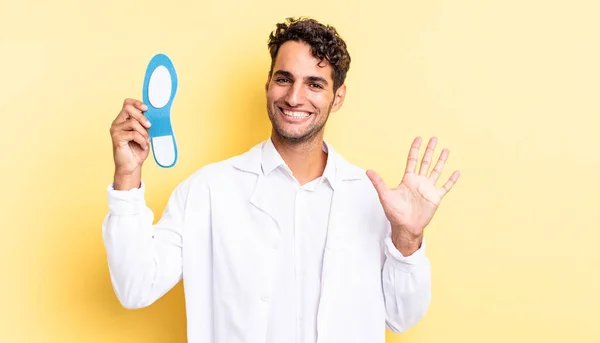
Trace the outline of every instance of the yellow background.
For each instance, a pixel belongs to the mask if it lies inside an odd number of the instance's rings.
[[[245,151],[269,134],[263,88],[269,65],[266,40],[275,23],[289,16],[308,15],[336,26],[348,43],[352,58],[345,106],[330,119],[326,137],[350,162],[379,171],[390,185],[399,182],[410,142],[415,135],[436,135],[451,154],[444,178],[457,168],[463,174],[427,230],[429,256],[433,267],[433,302],[424,320],[403,335],[388,334],[388,342],[600,342],[599,212],[600,137],[600,46],[600,6],[597,1],[475,1],[459,0],[417,1],[173,1],[1,1],[0,6],[0,107],[2,122],[2,176],[0,260],[2,264],[0,342],[185,342],[185,312],[181,284],[149,308],[133,311],[122,309],[111,289],[100,228],[107,210],[105,189],[112,180],[112,156],[109,128],[125,97],[140,97],[145,68],[152,55],[161,51],[172,57],[179,75],[179,91],[173,107],[173,124],[181,153],[175,169],[159,169],[150,158],[144,169],[148,203],[158,216],[177,183],[201,166]]]

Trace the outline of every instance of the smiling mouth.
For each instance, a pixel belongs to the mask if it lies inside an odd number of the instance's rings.
[[[283,115],[290,118],[301,119],[309,117],[311,113],[310,112],[298,111],[293,111],[284,109],[280,107],[280,110]]]

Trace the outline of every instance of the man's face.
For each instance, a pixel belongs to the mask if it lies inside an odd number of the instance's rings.
[[[273,126],[273,133],[290,142],[298,143],[308,141],[321,134],[330,113],[338,110],[341,106],[345,92],[345,85],[341,86],[334,95],[333,89],[332,68],[325,60],[319,65],[319,60],[312,56],[309,45],[302,42],[288,41],[280,47],[273,67],[273,71],[266,86],[267,96],[267,110]]]

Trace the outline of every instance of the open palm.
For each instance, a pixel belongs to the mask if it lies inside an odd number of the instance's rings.
[[[421,236],[424,229],[432,219],[442,199],[457,181],[460,175],[459,171],[455,171],[441,188],[436,188],[436,184],[450,153],[447,149],[443,149],[438,160],[429,176],[428,174],[437,141],[435,137],[431,138],[428,144],[418,174],[416,168],[421,142],[421,138],[417,137],[413,142],[409,152],[405,173],[400,184],[394,188],[388,188],[381,177],[372,170],[366,172],[375,187],[386,215],[391,224],[393,229],[401,229],[415,237]]]

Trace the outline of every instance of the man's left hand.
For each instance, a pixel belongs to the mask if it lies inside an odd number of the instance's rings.
[[[411,146],[404,175],[400,184],[396,187],[391,189],[387,187],[382,178],[374,171],[368,170],[367,175],[375,187],[387,218],[391,222],[392,232],[392,240],[395,246],[399,249],[403,256],[408,256],[418,250],[421,245],[425,228],[433,217],[443,197],[449,192],[460,176],[459,171],[454,171],[447,182],[439,190],[435,186],[449,156],[449,149],[443,149],[439,158],[429,176],[429,171],[433,155],[437,142],[436,136],[430,139],[423,157],[418,174],[415,172],[422,138],[416,137]]]

